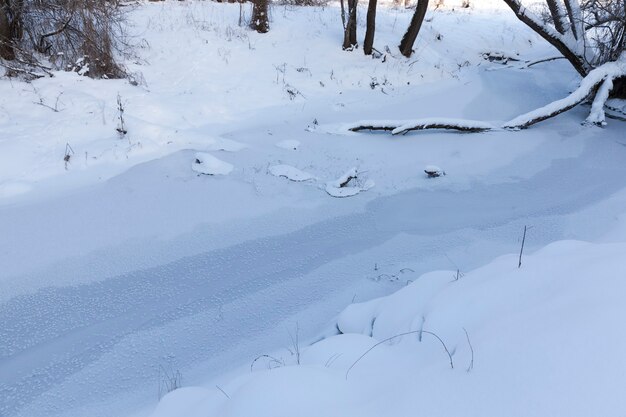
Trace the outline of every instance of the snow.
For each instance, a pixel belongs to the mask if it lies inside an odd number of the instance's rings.
[[[370,179],[364,180],[361,173],[358,172],[357,168],[352,168],[337,179],[326,183],[325,189],[328,194],[334,197],[341,198],[354,196],[364,191],[368,190],[374,186],[374,182]]]
[[[444,171],[439,167],[435,165],[428,165],[424,168],[424,172],[430,177],[438,177],[442,175],[445,175],[445,171]]]
[[[612,394],[626,382],[626,364],[618,358],[626,347],[626,337],[620,332],[623,308],[621,297],[626,288],[622,275],[626,273],[625,244],[598,244],[576,241],[559,241],[523,258],[523,267],[517,268],[518,254],[505,255],[455,280],[453,271],[437,271],[414,277],[413,282],[389,296],[351,305],[338,315],[337,328],[342,333],[302,348],[301,363],[290,362],[278,368],[255,371],[224,385],[228,398],[214,394],[198,416],[283,416],[356,415],[363,416],[396,415],[513,415],[617,416],[626,405],[625,397]],[[451,353],[454,367],[450,369],[444,348],[430,333],[437,334]],[[375,346],[377,342],[408,332],[412,333]],[[179,414],[175,411],[170,414],[155,413],[155,417],[169,417]],[[209,393],[199,392],[198,400],[209,398]],[[175,394],[170,394],[169,404],[175,401]],[[450,401],[451,390],[455,401]]]
[[[314,178],[311,174],[300,170],[292,166],[288,165],[280,164],[282,165],[276,165],[269,167],[268,171],[273,175],[279,177],[284,177],[292,181],[300,182],[310,180]]]
[[[14,417],[258,415],[573,415],[614,415],[621,408],[622,364],[616,351],[623,348],[618,318],[624,315],[614,300],[624,289],[618,280],[626,230],[626,173],[623,123],[610,123],[603,129],[580,128],[586,110],[581,107],[530,130],[466,135],[441,130],[403,136],[345,133],[350,120],[414,121],[421,115],[444,115],[446,120],[506,120],[566,95],[576,87],[580,77],[562,60],[524,70],[486,71],[501,64],[484,61],[484,51],[503,51],[529,61],[555,55],[555,51],[492,0],[459,10],[456,2],[429,12],[410,60],[394,52],[413,11],[383,3],[378,11],[375,47],[386,55],[384,60],[341,51],[342,26],[336,2],[324,7],[273,6],[271,31],[263,36],[237,25],[241,5],[200,1],[140,3],[130,9],[129,22],[140,47],[124,64],[143,81],[136,87],[123,80],[93,80],[66,72],[28,84],[0,79],[0,415]],[[404,337],[374,348],[345,376],[348,367],[386,335],[417,328],[425,315],[424,329],[439,334],[453,353],[454,370],[449,369],[445,353],[434,337]],[[159,400],[163,369],[181,372],[183,387]],[[297,170],[316,178],[299,184],[271,175],[271,166],[295,177]],[[422,168],[434,162],[453,174],[439,180],[428,180]],[[521,269],[515,269],[523,226],[530,226]],[[117,96],[122,98],[127,134],[119,138]],[[475,349],[474,370],[467,374],[469,353],[464,326]],[[359,177],[338,188],[348,168]],[[208,177],[189,168],[193,168],[230,173]],[[568,238],[592,243],[562,242],[533,254],[544,246]],[[63,162],[68,143],[74,151],[67,165]],[[354,198],[331,198],[326,189],[335,195],[359,193]],[[573,274],[570,293],[562,274]],[[243,3],[244,18],[250,15],[250,3]],[[591,321],[603,337],[594,337]],[[613,369],[603,361],[613,357]]]
[[[276,143],[276,146],[283,149],[290,150],[297,150],[300,146],[300,141],[291,139],[287,139],[287,140],[280,141]]]
[[[607,125],[606,124],[604,108],[605,104],[609,97],[609,93],[613,87],[612,79],[606,78],[600,85],[596,93],[594,100],[592,104],[590,113],[586,120],[587,123],[594,124],[601,126]]]
[[[194,160],[191,165],[192,169],[200,174],[213,175],[228,175],[235,167],[231,164],[223,161],[208,153],[199,152],[194,155]]]

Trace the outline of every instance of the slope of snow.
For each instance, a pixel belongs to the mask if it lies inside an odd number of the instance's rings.
[[[505,10],[441,8],[430,12],[411,59],[399,56],[395,50],[413,10],[380,7],[375,48],[387,53],[385,61],[341,51],[341,24],[337,3],[323,8],[273,7],[271,32],[261,36],[237,25],[239,5],[200,1],[141,3],[129,16],[141,48],[127,66],[143,75],[146,84],[135,88],[122,81],[94,81],[63,72],[30,84],[0,80],[0,415],[15,417],[149,416],[157,402],[164,372],[180,371],[185,388],[162,402],[193,409],[194,398],[217,410],[250,376],[227,388],[228,375],[248,373],[253,359],[291,343],[290,335],[298,334],[302,348],[322,332],[326,337],[335,330],[335,316],[349,304],[390,294],[431,269],[471,270],[519,247],[519,237],[525,225],[533,225],[526,243],[529,252],[558,239],[598,239],[612,229],[612,240],[624,240],[625,169],[622,125],[580,129],[585,109],[576,109],[533,130],[514,133],[497,131],[469,137],[443,131],[395,137],[338,133],[347,121],[427,118],[437,114],[451,119],[505,120],[566,95],[580,80],[562,61],[528,70],[484,71],[501,65],[483,60],[484,51],[507,50],[529,60],[555,53]],[[352,334],[326,340],[300,358],[311,365],[305,379],[302,370],[283,367],[252,382],[236,396],[258,398],[258,393],[298,377],[307,389],[290,397],[303,414],[333,402],[333,397],[308,398],[314,384],[328,384],[364,408],[380,387],[364,394],[339,381],[346,368],[375,341],[368,336]],[[330,198],[323,186],[341,177],[349,166],[376,182],[376,187],[350,198]],[[208,178],[189,169],[197,152],[208,153],[236,167],[226,176]],[[268,167],[288,164],[316,177],[321,188],[274,177]],[[446,359],[438,345],[422,344],[431,365],[446,373]],[[124,103],[128,134],[121,139],[115,130],[117,93]],[[426,178],[422,167],[435,162],[450,174],[435,181]],[[278,362],[262,357],[253,366],[258,371]],[[288,364],[295,356],[280,351],[274,358]],[[245,413],[246,403],[233,400],[233,413]],[[349,376],[370,368],[365,358]],[[338,367],[339,380],[319,367]],[[450,338],[457,340],[458,327],[450,328]],[[481,337],[468,327],[473,342]],[[365,22],[359,18],[360,37]]]
[[[622,331],[625,259],[626,244],[594,244],[576,241],[560,241],[524,257],[522,268],[517,268],[518,254],[504,256],[455,280],[453,271],[439,271],[413,277],[414,281],[390,296],[351,305],[339,315],[337,327],[341,334],[302,348],[299,365],[292,356],[279,368],[254,371],[220,387],[226,395],[217,390],[172,392],[155,410],[153,417],[175,417],[179,408],[191,404],[190,399],[201,402],[202,407],[189,407],[196,416],[381,416],[512,415],[619,416],[626,403],[619,390],[626,382],[626,364],[621,358],[626,345],[626,337]],[[444,347],[432,334],[441,339],[451,356],[452,369]]]
[[[234,169],[233,165],[219,159],[208,153],[199,152],[194,155],[194,160],[191,165],[192,169],[200,174],[213,175],[228,175]]]

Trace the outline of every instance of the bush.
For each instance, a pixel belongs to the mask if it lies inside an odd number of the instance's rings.
[[[73,70],[95,78],[119,78],[125,76],[125,71],[117,62],[116,56],[120,54],[124,46],[124,20],[123,11],[118,1],[104,0],[0,0],[0,21],[0,58],[9,63],[6,67],[15,72],[23,70],[33,75],[32,67],[41,70],[58,69]]]

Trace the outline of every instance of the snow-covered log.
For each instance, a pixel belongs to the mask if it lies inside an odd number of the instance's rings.
[[[367,120],[357,122],[348,126],[347,129],[355,132],[363,130],[378,131],[390,131],[394,135],[404,134],[410,131],[436,129],[453,130],[465,132],[479,132],[496,129],[493,125],[481,121],[447,118],[422,118],[424,119],[406,120]]]
[[[362,130],[379,131],[391,131],[398,127],[406,122],[401,120],[362,120],[364,121],[359,121],[346,127],[350,131],[357,132]]]
[[[591,96],[595,97],[587,122],[600,125],[604,124],[605,115],[603,109],[613,85],[613,80],[626,76],[626,53],[624,53],[618,61],[606,63],[595,69],[582,79],[578,88],[568,96],[527,113],[520,115],[498,127],[486,122],[472,120],[439,118],[428,118],[412,120],[397,120],[361,121],[349,126],[348,129],[352,131],[369,130],[377,130],[390,131],[394,135],[403,134],[413,130],[440,129],[454,130],[465,132],[480,132],[498,129],[523,129],[542,121],[558,115],[576,106]]]
[[[508,129],[522,129],[562,113],[574,107],[582,102],[595,93],[599,86],[607,80],[611,80],[626,75],[626,60],[622,59],[619,61],[607,63],[591,71],[587,76],[583,78],[578,88],[568,96],[540,108],[519,116],[505,123],[502,127]],[[606,99],[601,103],[603,104]]]
[[[394,135],[404,134],[410,131],[418,130],[437,129],[453,130],[465,132],[480,132],[492,130],[496,127],[488,123],[479,121],[459,119],[437,118],[428,118],[426,119],[419,119],[407,122],[397,127],[390,132]]]

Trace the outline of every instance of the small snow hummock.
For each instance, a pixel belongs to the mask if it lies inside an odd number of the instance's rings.
[[[310,180],[314,178],[311,174],[300,170],[292,166],[280,164],[269,167],[269,172],[273,175],[279,177],[283,177],[288,179],[292,181],[299,182]]]
[[[290,150],[297,150],[301,143],[297,140],[291,140],[287,139],[289,140],[284,140],[277,143],[275,145],[280,148]]]
[[[202,152],[195,153],[195,158],[192,164],[192,170],[201,174],[212,175],[228,175],[234,168],[234,166],[215,157],[210,154]]]
[[[370,180],[363,181],[359,178],[359,174],[356,168],[352,168],[346,172],[346,173],[336,180],[328,182],[327,181],[325,189],[328,194],[334,197],[340,198],[353,196],[363,191],[367,191],[374,186],[374,182]]]
[[[439,177],[447,174],[440,168],[437,166],[433,165],[429,165],[424,168],[424,171],[430,179],[431,178]]]

